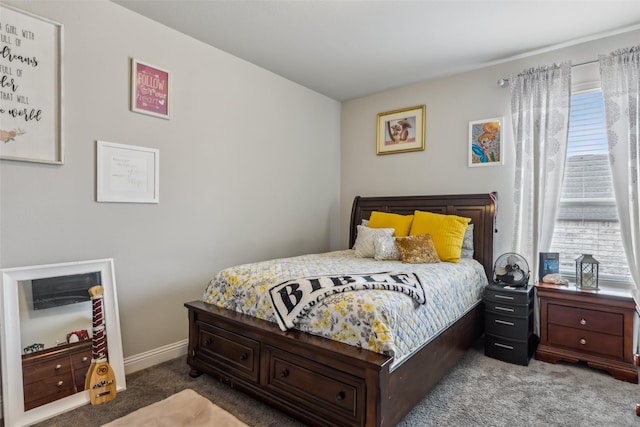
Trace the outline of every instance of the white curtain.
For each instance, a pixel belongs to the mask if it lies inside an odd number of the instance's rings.
[[[633,280],[640,289],[640,203],[639,199],[640,185],[640,158],[638,154],[640,150],[639,136],[640,108],[640,45],[630,48],[616,51],[609,55],[599,58],[608,134],[609,155],[612,171],[614,191],[618,210],[623,244]]]
[[[514,251],[524,256],[530,265],[530,282],[537,280],[538,262],[538,253],[549,251],[558,208],[563,176],[566,152],[571,90],[571,63],[563,64],[526,70],[510,80],[512,120],[516,153],[516,168],[514,189],[515,215],[515,233],[512,247]]]

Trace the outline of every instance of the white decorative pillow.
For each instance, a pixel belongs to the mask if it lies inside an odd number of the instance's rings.
[[[396,244],[394,236],[385,236],[377,236],[374,240],[374,260],[400,260],[400,253]]]
[[[377,236],[392,236],[395,230],[392,228],[371,228],[361,225],[357,225],[357,237],[353,248],[355,251],[356,256],[364,258],[373,258],[375,254],[374,241]]]
[[[473,240],[474,236],[474,224],[469,224],[466,229],[464,234],[462,246],[461,251],[461,258],[473,258],[474,252],[474,244]]]

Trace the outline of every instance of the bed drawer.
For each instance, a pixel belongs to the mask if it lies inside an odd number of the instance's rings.
[[[554,325],[548,328],[548,344],[553,345],[567,347],[583,352],[587,352],[619,358],[623,358],[623,338],[618,336]]]
[[[364,425],[365,389],[365,383],[364,379],[341,373],[333,369],[304,358],[298,357],[271,347],[267,347],[268,372],[265,385],[275,393],[293,402],[297,405],[307,407],[317,413],[322,413],[328,424],[334,423],[342,425]]]
[[[198,343],[196,353],[196,357],[200,359],[206,359],[212,363],[224,372],[229,372],[255,382],[259,382],[259,343],[247,337],[224,330],[203,322],[198,322]]]

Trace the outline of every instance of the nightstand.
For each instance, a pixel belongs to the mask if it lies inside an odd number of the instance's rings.
[[[485,315],[485,355],[508,362],[527,366],[537,344],[537,336],[533,334],[534,313],[534,290],[533,286],[515,288],[498,284],[490,284],[485,289],[484,293]]]
[[[638,384],[638,375],[633,356],[633,321],[636,304],[630,291],[601,287],[597,290],[585,290],[577,288],[572,284],[563,287],[540,282],[535,287],[540,303],[540,342],[536,354],[536,359],[553,363],[560,361],[575,362],[584,361],[591,367],[608,371],[614,378]]]

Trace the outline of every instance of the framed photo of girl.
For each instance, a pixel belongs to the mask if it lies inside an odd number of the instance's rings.
[[[468,167],[499,165],[503,164],[502,124],[503,118],[495,118],[473,121],[469,122],[469,140]]]
[[[170,106],[169,108],[171,83],[170,72],[161,68],[132,59],[131,64],[131,111],[166,119],[170,119]]]
[[[377,119],[377,155],[403,152],[425,150],[425,115],[426,109],[425,105],[411,107],[378,114]]]

